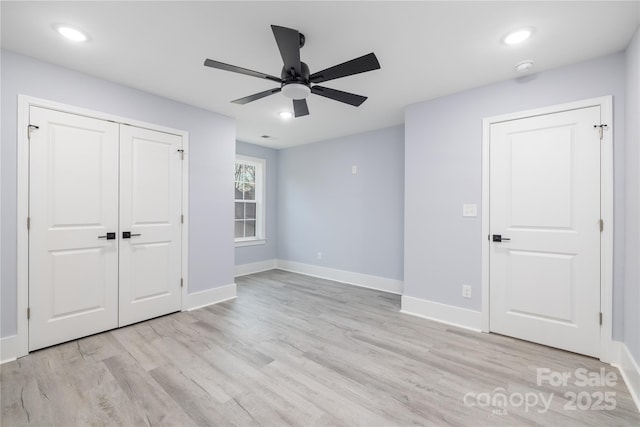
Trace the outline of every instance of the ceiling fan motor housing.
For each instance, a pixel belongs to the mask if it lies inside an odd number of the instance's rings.
[[[283,95],[291,99],[298,99],[296,100],[304,99],[309,96],[311,92],[309,79],[310,75],[309,68],[305,62],[300,62],[301,66],[301,75],[297,75],[294,69],[287,70],[283,67],[281,75],[282,81],[283,81],[281,87]]]

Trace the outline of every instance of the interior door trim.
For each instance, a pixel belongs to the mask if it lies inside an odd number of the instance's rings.
[[[34,106],[87,117],[114,122],[181,136],[184,159],[182,166],[182,213],[185,219],[182,225],[181,264],[183,283],[181,299],[181,311],[187,310],[187,300],[189,279],[188,275],[189,197],[189,132],[119,116],[57,102],[19,94],[18,99],[17,156],[17,221],[16,225],[17,235],[17,314],[16,357],[22,357],[28,355],[28,321],[27,317],[29,282],[28,283],[29,236],[26,223],[29,212],[29,155],[28,132],[30,107]]]
[[[599,359],[606,363],[612,363],[614,358],[612,331],[613,325],[612,319],[613,311],[613,246],[614,230],[613,199],[614,191],[613,180],[614,176],[613,163],[613,135],[612,96],[604,96],[563,104],[491,117],[483,118],[482,141],[482,283],[482,332],[490,332],[490,317],[489,248],[490,243],[487,238],[490,232],[489,185],[489,155],[490,129],[492,124],[565,111],[597,106],[601,107],[601,122],[608,125],[603,134],[603,140],[601,146],[601,214],[605,225],[601,237],[601,253],[600,258],[601,270],[601,311],[603,315],[601,329],[600,352]]]

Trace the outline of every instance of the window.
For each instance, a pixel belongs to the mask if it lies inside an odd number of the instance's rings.
[[[234,226],[235,240],[237,245],[248,245],[264,243],[265,238],[264,227],[264,192],[265,170],[265,160],[261,159],[237,155],[235,166],[235,222]]]

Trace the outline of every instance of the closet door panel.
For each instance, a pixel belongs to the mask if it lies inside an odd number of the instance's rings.
[[[122,326],[180,310],[181,306],[181,198],[182,154],[182,138],[176,135],[123,125],[120,131],[120,222],[119,326]]]
[[[37,107],[30,107],[30,123],[35,126],[30,133],[30,174],[29,287],[29,351],[34,350],[117,327],[118,321],[118,215],[118,124],[110,122]]]

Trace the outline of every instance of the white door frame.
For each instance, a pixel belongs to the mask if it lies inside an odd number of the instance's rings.
[[[600,360],[607,363],[611,363],[613,354],[612,326],[613,302],[612,298],[613,288],[613,238],[614,234],[613,197],[614,193],[613,180],[613,143],[612,96],[601,97],[552,106],[491,117],[483,119],[482,148],[482,296],[482,332],[490,332],[490,274],[490,255],[488,237],[490,233],[489,184],[489,158],[490,129],[492,124],[519,119],[600,105],[601,109],[602,124],[608,125],[603,134],[603,140],[601,146],[601,215],[604,222],[604,230],[601,234],[601,255],[600,259],[601,269],[601,311],[603,315],[601,330]]]
[[[182,276],[184,283],[182,294],[181,310],[187,310],[188,270],[188,244],[189,168],[189,145],[188,132],[145,122],[56,102],[19,94],[18,99],[17,158],[17,309],[17,357],[27,356],[28,352],[28,324],[27,315],[29,284],[28,279],[29,245],[29,237],[26,223],[29,212],[29,148],[28,139],[29,111],[31,106],[35,106],[67,113],[99,119],[177,135],[182,137],[185,158],[182,171],[182,210],[184,217],[184,222],[182,226]]]

